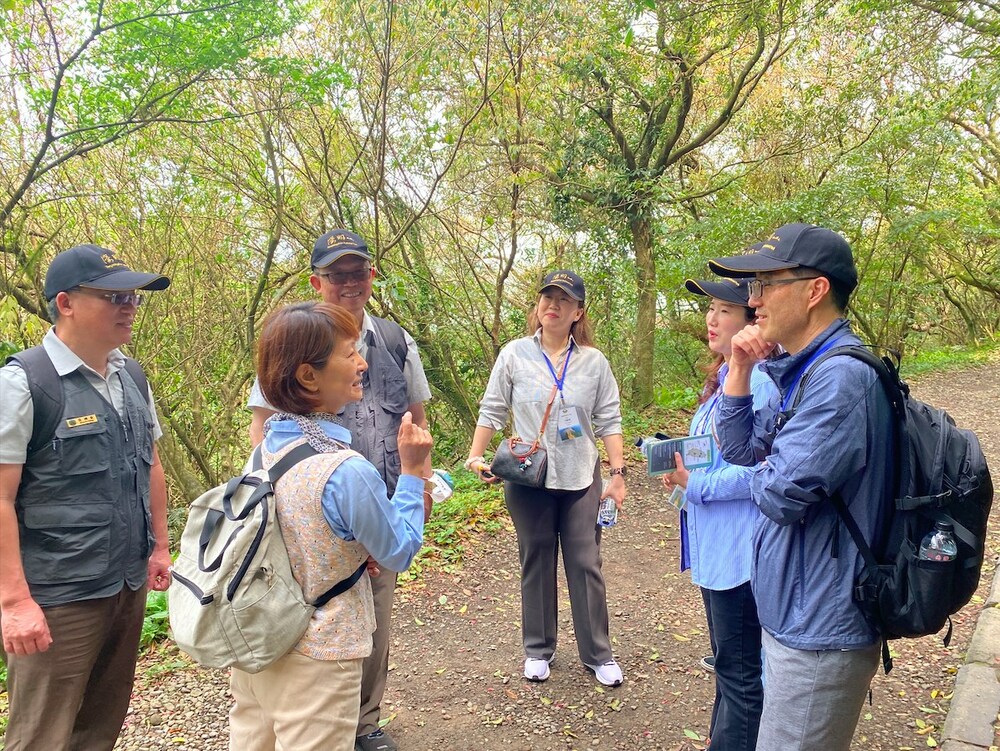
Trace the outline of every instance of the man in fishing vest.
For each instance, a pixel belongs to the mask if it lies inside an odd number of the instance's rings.
[[[369,365],[363,381],[363,399],[348,406],[338,418],[352,433],[352,448],[360,452],[379,470],[391,496],[400,473],[400,460],[396,443],[399,426],[404,412],[411,412],[414,424],[427,428],[423,402],[430,398],[430,391],[415,342],[409,334],[394,322],[373,316],[365,311],[376,273],[366,242],[356,234],[340,228],[322,235],[316,242],[312,254],[310,283],[325,302],[342,306],[356,318],[362,331],[357,348]],[[373,650],[363,667],[360,715],[356,741],[356,751],[394,751],[397,747],[388,734],[379,727],[380,707],[386,686],[393,591],[397,580],[394,573],[384,571],[372,579],[377,628],[373,636]],[[262,439],[264,422],[275,410],[266,402],[255,380],[248,403],[253,415],[250,431],[251,442],[255,447]],[[425,515],[429,515],[431,499],[425,492]],[[430,476],[430,461],[428,457],[423,474],[425,478]]]
[[[147,588],[167,590],[171,560],[168,547],[165,480],[154,442],[161,434],[148,384],[140,368],[117,349],[131,340],[134,319],[144,296],[136,290],[163,290],[170,284],[166,276],[131,271],[113,252],[93,245],[80,245],[56,255],[48,269],[43,287],[53,325],[40,345],[14,356],[0,371],[3,408],[0,412],[0,625],[8,667],[9,718],[5,741],[7,751],[50,749],[109,750],[114,747],[130,702]]]

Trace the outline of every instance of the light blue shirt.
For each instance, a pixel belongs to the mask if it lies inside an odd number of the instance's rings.
[[[421,547],[424,522],[423,479],[412,475],[400,475],[392,500],[387,498],[387,487],[375,467],[362,457],[350,457],[327,480],[322,499],[323,514],[334,534],[347,541],[358,540],[382,567],[398,572],[406,570]],[[275,453],[304,435],[296,422],[289,420],[280,421],[271,419],[263,442],[267,451]],[[329,437],[346,444],[351,442],[350,430],[331,422],[323,421],[318,423]]]
[[[751,496],[750,483],[754,468],[729,464],[722,458],[721,451],[716,450],[711,467],[691,471],[686,491],[687,505],[685,514],[687,527],[686,535],[682,535],[682,570],[690,565],[693,584],[718,592],[731,589],[749,581],[751,572],[753,530],[760,513]],[[719,372],[719,387],[715,394],[700,406],[691,420],[690,434],[715,433],[715,416],[729,367],[724,363]],[[751,394],[755,411],[777,401],[778,393],[773,381],[756,367],[751,374]]]

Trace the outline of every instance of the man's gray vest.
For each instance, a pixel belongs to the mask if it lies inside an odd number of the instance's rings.
[[[374,330],[365,332],[368,368],[363,377],[363,395],[361,400],[348,404],[339,416],[344,427],[350,430],[352,435],[351,447],[359,452],[378,469],[386,484],[390,498],[394,491],[401,470],[397,442],[397,436],[402,417],[409,405],[408,387],[403,372],[406,355],[406,346],[402,328],[393,322],[371,316]]]
[[[119,372],[124,393],[124,412],[121,416],[79,371],[59,378],[62,389],[62,414],[51,440],[29,452],[23,467],[15,505],[19,528],[22,565],[33,598],[43,607],[112,595],[121,589],[122,580],[134,591],[146,582],[147,563],[154,541],[149,502],[150,471],[153,453],[153,427],[145,394],[141,394],[131,375],[124,369]],[[21,364],[30,380],[32,368],[39,368],[38,355],[29,355],[31,350],[11,358]]]

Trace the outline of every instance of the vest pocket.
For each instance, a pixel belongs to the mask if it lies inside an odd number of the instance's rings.
[[[404,413],[409,405],[408,396],[408,387],[404,375],[395,367],[393,362],[393,367],[385,367],[382,371],[382,392],[380,402],[380,406],[389,413],[400,415]]]
[[[106,574],[110,561],[112,503],[93,503],[55,504],[45,503],[41,505],[30,505],[23,508],[24,535],[21,546],[25,577],[29,583],[46,584],[91,580]]]
[[[111,450],[107,424],[103,416],[99,416],[96,423],[69,428],[64,420],[56,430],[56,439],[58,443],[60,469],[63,474],[76,475],[107,471]]]

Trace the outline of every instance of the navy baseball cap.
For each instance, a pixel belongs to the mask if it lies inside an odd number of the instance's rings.
[[[802,267],[812,268],[847,287],[849,293],[856,288],[858,281],[857,271],[849,244],[841,235],[831,230],[813,225],[793,222],[779,227],[768,238],[754,246],[747,255],[712,259],[708,264],[713,273],[727,277],[744,277],[750,274]]]
[[[311,265],[313,269],[321,269],[329,266],[344,256],[353,255],[371,261],[372,257],[366,243],[359,235],[344,229],[336,229],[322,235],[315,243],[311,258]]]
[[[561,289],[574,299],[580,302],[585,302],[585,286],[581,277],[571,271],[565,270],[558,270],[550,273],[545,277],[540,288],[540,292],[549,287],[555,286]]]
[[[705,296],[744,306],[749,308],[749,293],[748,284],[751,278],[722,278],[715,280],[704,280],[686,279],[685,284],[686,289],[693,294]]]
[[[69,290],[79,286],[85,286],[96,289],[116,291],[137,289],[157,291],[167,288],[171,282],[167,276],[133,271],[112,251],[90,243],[73,247],[56,255],[47,269],[44,286],[45,298],[50,301],[60,292]]]

